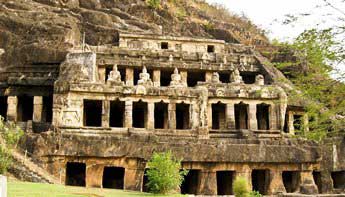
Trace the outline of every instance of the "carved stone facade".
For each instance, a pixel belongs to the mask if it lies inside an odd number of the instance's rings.
[[[250,47],[225,43],[224,41],[214,40],[121,34],[119,47],[99,46],[90,48],[91,52],[71,52],[61,64],[58,76],[53,86],[42,86],[29,85],[23,90],[18,79],[13,79],[1,92],[5,101],[7,119],[21,122],[27,131],[38,132],[55,129],[44,137],[45,148],[38,150],[33,149],[32,153],[41,159],[51,173],[62,178],[66,184],[93,187],[107,187],[131,190],[144,191],[145,173],[146,164],[153,152],[170,150],[182,160],[183,168],[190,169],[190,173],[181,189],[181,193],[216,195],[232,195],[232,183],[235,177],[240,176],[245,177],[253,188],[264,194],[274,194],[290,192],[313,194],[320,192],[334,192],[329,186],[330,169],[324,169],[322,162],[323,156],[317,143],[291,137],[296,130],[303,129],[307,132],[308,119],[303,112],[303,107],[289,104],[286,88],[281,82],[281,74]],[[327,189],[319,187],[318,171],[323,182],[328,182]],[[42,141],[32,140],[33,147],[42,147]],[[115,173],[117,177],[109,177],[108,173]],[[340,172],[343,166],[333,168]]]

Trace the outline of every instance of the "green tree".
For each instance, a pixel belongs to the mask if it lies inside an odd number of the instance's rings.
[[[237,177],[233,183],[233,191],[236,197],[250,197],[250,192],[251,192],[249,188],[249,186],[246,179],[243,177]]]
[[[158,9],[160,7],[161,1],[159,0],[146,0],[147,5],[152,8],[154,9]]]
[[[188,171],[184,170],[181,171],[181,161],[173,158],[171,151],[164,153],[154,153],[151,160],[147,163],[149,168],[146,173],[148,180],[147,186],[148,186],[150,192],[160,194],[168,194],[178,190],[181,185],[183,181],[184,176],[187,175]]]
[[[23,131],[12,122],[5,122],[3,117],[0,116],[0,174],[4,174],[12,163],[11,150],[16,147],[17,144],[20,138],[23,134]]]

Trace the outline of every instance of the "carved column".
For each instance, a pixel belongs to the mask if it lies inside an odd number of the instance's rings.
[[[210,171],[201,171],[200,174],[199,186],[197,194],[210,195],[217,195],[217,183],[216,172]]]
[[[18,100],[17,96],[9,96],[7,101],[8,105],[7,114],[7,119],[10,121],[17,121],[17,110]]]
[[[110,102],[109,100],[105,100],[103,101],[102,110],[102,127],[106,128],[110,127]]]
[[[34,103],[33,110],[33,122],[42,122],[42,118],[43,106],[43,97],[41,96],[34,96],[34,101],[33,105]]]
[[[99,80],[104,83],[106,82],[106,68],[104,67],[100,67],[99,66],[98,71]]]
[[[205,78],[206,82],[211,82],[212,80],[212,74],[214,74],[210,71],[208,71],[207,73],[206,71]]]
[[[168,108],[168,121],[169,129],[176,129],[176,103],[169,103]]]
[[[125,101],[125,122],[124,127],[128,128],[132,128],[132,120],[133,122],[132,118],[133,102],[131,101]]]
[[[309,118],[307,113],[306,113],[304,114],[303,115],[303,120],[304,132],[309,132]]]
[[[154,129],[155,119],[154,121],[154,116],[155,104],[152,102],[150,102],[146,105],[148,106],[148,110],[147,117],[148,115],[147,124],[147,129]]]
[[[255,103],[251,103],[250,105],[249,103],[249,111],[248,116],[249,114],[249,120],[250,130],[257,130],[257,116],[256,118],[257,107]]]
[[[187,84],[187,79],[188,75],[187,71],[180,71],[181,78],[184,83]]]
[[[207,116],[208,122],[208,128],[211,129],[212,129],[212,125],[213,119],[212,120],[213,114],[212,107],[212,103],[208,104],[208,110],[207,108],[208,112],[207,110],[208,118]]]
[[[287,119],[288,125],[288,129],[289,133],[293,135],[295,134],[294,127],[294,117],[293,112],[289,111],[287,112],[288,114],[288,121]]]
[[[229,129],[235,129],[235,107],[234,103],[227,103],[226,106],[226,127]]]
[[[280,193],[284,193],[286,192],[283,181],[282,176],[282,171],[274,169],[275,170],[270,170],[270,181],[268,189],[268,194],[270,195],[274,195]]]
[[[314,171],[310,170],[305,170],[300,173],[300,184],[301,182],[300,188],[300,192],[303,194],[318,194],[318,189],[314,181],[313,175],[312,172]]]
[[[245,165],[246,166],[242,166],[242,168],[237,170],[236,168],[236,176],[235,180],[238,177],[242,177],[247,180],[248,185],[249,189],[252,189],[252,179],[251,175],[252,171],[249,167]]]
[[[134,70],[131,68],[126,68],[126,85],[131,86],[135,85],[134,84]]]
[[[125,172],[124,189],[126,190],[137,191],[141,191],[143,182],[144,170],[145,169],[134,169],[126,168]]]
[[[101,188],[102,186],[102,180],[104,167],[103,165],[87,164],[86,169],[86,178],[85,176],[86,187],[97,187]]]
[[[279,110],[278,112],[277,107],[275,104],[271,104],[273,105],[270,105],[270,107],[269,114],[270,112],[269,119],[270,124],[269,122],[270,128],[268,129],[273,130],[277,130],[278,128],[278,124]]]
[[[153,78],[153,83],[154,87],[160,87],[160,85],[161,71],[159,70],[154,70],[153,73],[152,80]]]

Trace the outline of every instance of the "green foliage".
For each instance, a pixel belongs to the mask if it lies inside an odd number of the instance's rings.
[[[147,5],[152,8],[155,9],[161,8],[160,7],[161,1],[159,0],[146,0]]]
[[[250,191],[247,181],[244,177],[237,177],[233,183],[233,191],[236,197],[250,197]]]
[[[250,193],[250,197],[261,197],[264,195],[262,195],[257,191],[253,191],[251,192]]]
[[[181,161],[176,159],[172,157],[172,153],[170,151],[165,153],[154,153],[151,160],[148,163],[149,170],[148,168],[146,175],[148,176],[148,181],[147,185],[150,191],[150,192],[158,194],[168,194],[173,192],[178,189],[181,185],[183,181],[184,176],[189,172],[185,170],[180,171],[181,167]]]
[[[11,149],[13,149],[17,144],[20,138],[23,134],[23,131],[12,122],[5,122],[3,117],[0,116],[0,174],[2,174],[6,172],[12,161],[11,154]]]

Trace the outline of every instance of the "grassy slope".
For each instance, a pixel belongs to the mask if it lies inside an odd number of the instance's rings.
[[[122,196],[126,197],[143,196],[147,197],[152,196],[159,197],[156,195],[151,194],[119,190],[109,189],[89,188],[77,187],[73,187],[61,185],[57,185],[34,183],[9,181],[8,186],[8,196],[11,197],[107,197]],[[180,196],[179,194],[174,196]]]

